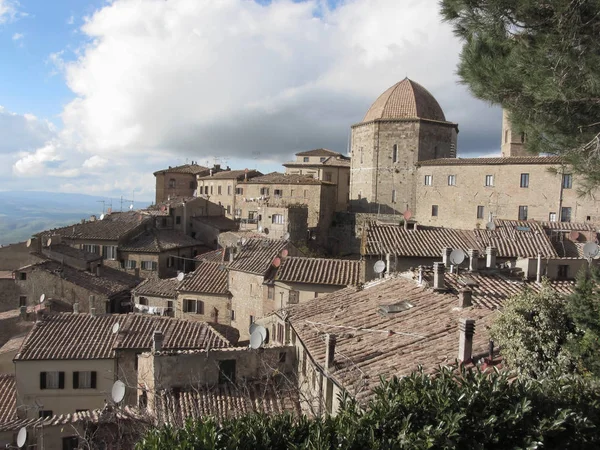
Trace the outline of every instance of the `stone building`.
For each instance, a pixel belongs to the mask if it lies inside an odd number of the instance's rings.
[[[320,180],[334,183],[336,186],[336,211],[346,211],[348,206],[349,197],[350,175],[350,158],[340,153],[323,148],[296,153],[296,161],[287,162],[282,165],[286,168],[286,173],[293,174],[308,175]]]
[[[423,87],[407,77],[384,92],[371,106],[360,123],[351,127],[351,158],[350,209],[356,212],[385,213],[403,212],[408,209],[414,210],[416,206],[416,194],[415,190],[417,179],[416,163],[425,160],[455,157],[456,149],[458,125],[448,121],[436,99]]]
[[[216,173],[211,172],[210,174],[198,178],[198,184],[197,195],[208,200],[222,207],[224,211],[224,215],[231,219],[241,218],[239,201],[244,195],[244,188],[238,185],[238,184],[263,174],[255,169],[228,170]]]
[[[198,165],[193,160],[192,163],[161,170],[154,172],[156,180],[156,190],[155,203],[160,203],[169,199],[169,197],[193,197],[197,187],[197,177],[201,177],[207,175],[212,171],[216,172],[220,170],[219,165],[212,169]]]
[[[151,278],[145,280],[132,290],[132,300],[134,304],[134,311],[153,314],[166,315],[171,317],[175,317],[175,305],[177,297],[177,288],[180,283],[177,278],[157,279],[159,278]]]
[[[306,241],[308,237],[308,205],[296,204],[284,206],[258,206],[258,226],[257,231],[263,233],[273,239],[288,239],[296,243],[301,243]]]

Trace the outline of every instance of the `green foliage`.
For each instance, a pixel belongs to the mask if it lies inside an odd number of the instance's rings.
[[[525,378],[510,379],[509,375],[496,372],[487,373],[446,367],[431,376],[419,371],[401,379],[384,380],[376,390],[374,399],[363,410],[351,399],[343,397],[341,410],[337,416],[312,419],[302,417],[296,420],[287,415],[272,416],[252,415],[217,423],[211,419],[196,422],[188,421],[183,429],[166,428],[150,431],[137,446],[137,450],[188,449],[399,449],[405,448],[412,449],[493,449],[522,448],[577,449],[598,448],[600,441],[598,430],[600,423],[600,396],[596,387],[587,380],[564,377],[536,380]]]
[[[563,297],[554,291],[548,283],[544,281],[541,291],[537,293],[527,289],[505,302],[499,317],[493,323],[491,333],[492,337],[500,346],[502,355],[505,363],[508,367],[519,370],[522,375],[535,377],[574,371],[573,357],[566,345],[572,337],[574,325],[567,311],[567,305]]]
[[[600,132],[600,63],[600,0],[518,0],[440,0],[442,16],[453,25],[455,34],[464,40],[458,70],[460,77],[476,97],[502,106],[509,111],[513,127],[527,133],[527,148],[532,151],[565,155],[577,172],[587,173],[587,191],[595,188],[600,180],[600,149],[595,138]]]

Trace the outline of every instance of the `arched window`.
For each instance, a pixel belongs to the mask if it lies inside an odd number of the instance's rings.
[[[172,177],[169,181],[169,188],[175,188],[176,186],[176,180],[173,178]]]
[[[395,144],[393,145],[392,154],[392,160],[395,164],[398,160],[398,149],[397,144]]]

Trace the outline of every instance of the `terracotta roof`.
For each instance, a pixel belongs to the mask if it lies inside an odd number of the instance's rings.
[[[553,230],[584,231],[589,231],[596,232],[598,229],[594,224],[590,223],[561,222],[560,222],[537,222],[545,229],[549,230]]]
[[[584,258],[583,248],[586,242],[574,242],[568,239],[561,240],[563,241],[556,240],[552,242],[553,245],[559,257],[566,258]]]
[[[332,378],[358,400],[363,401],[371,397],[373,388],[379,385],[381,376],[386,377],[408,375],[422,365],[426,372],[432,372],[440,365],[453,364],[458,355],[459,334],[458,323],[460,317],[476,320],[473,347],[473,356],[487,352],[489,339],[488,327],[496,311],[477,306],[461,309],[456,308],[458,299],[454,295],[437,293],[419,286],[414,281],[402,278],[389,278],[364,285],[363,289],[350,287],[286,309],[278,315],[285,315],[316,363],[323,367],[325,355],[325,332],[337,335]],[[399,306],[400,312],[383,312],[380,307],[389,307],[393,305]]]
[[[102,259],[102,255],[85,251],[80,249],[75,248],[65,244],[53,245],[49,248],[42,248],[42,254],[52,259],[56,259],[57,255],[52,255],[55,253],[87,262],[96,261]]]
[[[40,236],[45,240],[52,235],[59,235],[67,239],[109,240],[119,240],[151,218],[134,211],[128,212],[117,212],[106,215],[103,220],[88,221],[84,223],[80,223],[56,229],[44,231],[35,236]]]
[[[9,271],[11,270],[7,271],[0,271],[0,279],[13,279],[13,271]]]
[[[444,158],[422,161],[418,162],[417,165],[424,166],[435,166],[458,165],[492,165],[515,164],[560,164],[564,162],[563,158],[556,156],[513,156],[509,157],[498,157],[476,158]]]
[[[195,259],[199,261],[214,262],[223,263],[227,264],[229,262],[224,260],[224,255],[225,249],[219,249],[211,251],[195,256]]]
[[[282,259],[281,264],[277,271],[275,278],[276,281],[281,281],[301,283],[320,284],[341,286],[358,285],[361,281],[360,272],[361,262],[352,260],[297,257],[287,257]]]
[[[305,162],[293,161],[287,162],[282,165],[285,167],[319,167],[323,166],[332,167],[351,167],[351,159],[346,157],[327,157],[324,161],[320,162]]]
[[[122,271],[105,266],[102,267],[101,277],[86,271],[77,269],[68,265],[64,265],[58,262],[49,260],[31,266],[26,270],[43,270],[53,275],[83,288],[89,291],[104,295],[110,296],[125,291],[129,290],[138,285],[143,279]],[[24,268],[18,269],[23,270]]]
[[[147,208],[139,211],[147,214],[156,215],[161,215],[168,216],[169,214],[168,208],[173,207],[178,207],[185,203],[191,202],[197,200],[203,200],[198,197],[188,196],[173,196],[168,199],[153,205],[151,205]]]
[[[229,347],[230,343],[207,323],[140,314],[106,315],[93,316],[86,314],[62,313],[48,316],[37,322],[25,341],[15,360],[54,360],[77,359],[113,359],[115,349],[133,349],[150,350],[154,331],[159,330],[164,334],[163,349],[196,349]],[[115,335],[111,329],[116,322],[120,324],[119,332]]]
[[[199,262],[193,273],[188,273],[185,277],[178,289],[181,292],[186,292],[218,294],[228,294],[228,272],[223,264],[216,262]]]
[[[183,233],[171,230],[161,229],[155,229],[153,228],[138,235],[127,241],[120,246],[120,251],[151,253],[158,253],[175,249],[202,245],[203,243]]]
[[[215,173],[211,176],[204,176],[197,179],[200,181],[221,180],[226,179],[235,179],[239,181],[243,180],[246,178],[250,179],[257,176],[261,176],[263,174],[261,172],[255,169],[251,169],[246,172],[246,169],[242,170],[231,170]]]
[[[211,416],[219,421],[231,418],[237,418],[255,413],[262,414],[280,414],[286,412],[291,413],[298,418],[302,414],[297,389],[285,390],[272,383],[245,383],[241,389],[232,384],[219,385],[212,387],[201,387],[190,392],[181,392],[176,395],[169,392],[162,391],[155,398],[155,414],[158,423],[165,423],[177,427],[183,426],[187,418],[198,419]]]
[[[248,184],[286,184],[309,185],[320,185],[318,184],[332,185],[333,183],[322,181],[309,176],[297,174],[285,174],[277,172],[273,172],[266,175],[254,178],[246,182]]]
[[[252,273],[260,275],[265,275],[271,267],[273,261],[276,256],[280,255],[281,251],[287,247],[288,242],[283,240],[264,239],[256,238],[250,238],[235,257],[233,262],[229,266],[230,270]]]
[[[16,391],[15,376],[12,374],[0,374],[0,424],[14,420],[17,418],[16,413]]]
[[[171,167],[154,172],[155,176],[159,174],[170,173],[177,173],[190,174],[197,175],[210,170],[209,168],[195,164],[186,164],[178,166]]]
[[[407,78],[406,78],[384,91],[371,106],[363,118],[362,122],[368,122],[379,119],[397,119],[418,118],[439,121],[446,121],[443,111],[439,104],[432,94],[419,84]]]
[[[193,220],[210,226],[215,228],[221,231],[228,231],[237,230],[239,227],[237,222],[224,216],[197,216],[192,218]]]
[[[13,337],[6,342],[0,349],[0,354],[10,353],[19,350],[24,341],[27,336],[27,334],[17,336]]]
[[[407,257],[422,257],[441,258],[443,248],[448,247],[465,251],[476,248],[482,256],[487,246],[493,246],[497,248],[497,256],[502,257],[536,256],[541,251],[544,256],[553,257],[557,256],[548,236],[539,225],[534,223],[529,227],[530,231],[521,231],[517,229],[518,225],[503,221],[492,231],[486,229],[464,230],[436,227],[418,226],[417,230],[406,230],[403,226],[391,225],[382,225],[372,222],[366,230],[362,253],[366,255],[384,255],[388,253],[395,255]]]
[[[343,154],[328,149],[322,148],[318,148],[320,149],[315,149],[301,152],[294,154],[297,156],[317,156],[322,157],[320,156],[330,157],[343,156]]]
[[[132,290],[132,295],[145,296],[152,296],[174,299],[177,295],[176,291],[179,284],[177,278],[160,279],[156,278],[152,278],[146,280],[139,284],[136,288]]]

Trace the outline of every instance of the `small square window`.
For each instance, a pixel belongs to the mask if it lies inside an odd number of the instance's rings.
[[[572,208],[570,207],[562,207],[561,210],[561,219],[560,217],[561,222],[571,222],[571,216]]]
[[[303,162],[309,162],[309,157],[303,157]]]
[[[432,184],[432,175],[425,175],[424,180],[424,185],[429,186],[433,185]]]
[[[523,173],[521,174],[520,183],[520,187],[523,188],[528,188],[529,186],[529,173]]]
[[[519,206],[518,219],[519,220],[524,221],[528,220],[528,207],[526,206]]]
[[[549,221],[551,222],[555,222],[557,221],[556,212],[550,212],[549,215]]]
[[[432,205],[432,217],[437,217],[438,215],[438,205]]]
[[[175,220],[176,218],[175,222],[177,225],[181,224],[181,216],[176,216]]]
[[[483,219],[484,217],[484,206],[477,206],[477,219]]]
[[[569,266],[567,265],[558,265],[558,270],[557,277],[560,279],[564,279],[568,278],[569,268]]]
[[[448,185],[451,186],[456,186],[456,175],[449,175],[448,178]]]
[[[485,185],[486,187],[490,187],[494,186],[494,176],[492,175],[486,175],[485,178]]]
[[[562,185],[564,189],[571,189],[572,187],[572,175],[570,174],[563,174],[563,178]]]
[[[19,305],[20,307],[27,306],[27,296],[19,296]]]
[[[49,418],[53,416],[53,411],[51,410],[40,410],[38,414],[39,416],[39,418]]]
[[[326,159],[326,157],[320,157],[320,162],[324,162]]]
[[[19,275],[19,280],[27,280],[27,273],[25,272],[20,272]]]

